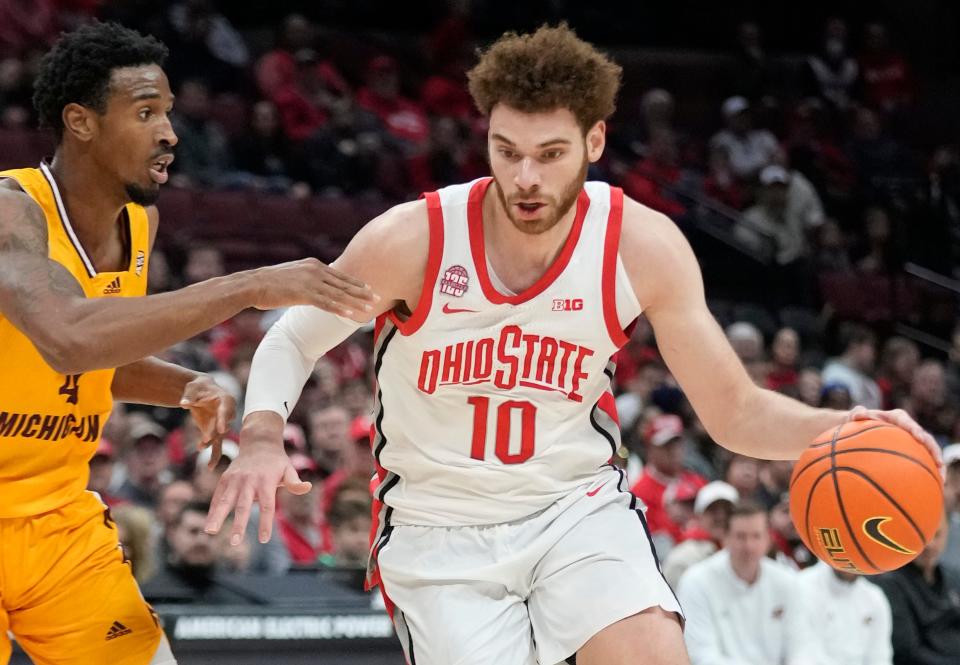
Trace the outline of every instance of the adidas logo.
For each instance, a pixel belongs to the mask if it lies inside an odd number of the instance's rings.
[[[116,294],[120,293],[121,289],[120,277],[118,276],[108,285],[105,288],[103,292],[104,295]]]
[[[106,642],[131,633],[134,631],[118,621],[114,621],[107,633],[105,638]]]

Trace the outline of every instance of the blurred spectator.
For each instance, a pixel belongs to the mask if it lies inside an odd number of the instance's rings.
[[[934,537],[915,560],[899,569],[874,578],[889,600],[892,609],[894,665],[954,665],[960,652],[960,572],[943,565],[940,561],[948,538],[948,523],[945,516]]]
[[[892,621],[890,605],[882,591],[864,577],[836,570],[824,563],[819,563],[801,572],[798,577],[803,609],[816,634],[821,653],[819,662],[823,665],[893,665],[893,654],[891,640]]]
[[[185,480],[173,480],[160,489],[156,512],[159,535],[159,542],[163,542],[166,534],[175,521],[177,516],[184,507],[197,499],[196,491],[191,483]]]
[[[913,97],[913,85],[908,64],[903,54],[897,51],[890,45],[887,26],[879,22],[871,22],[864,27],[864,48],[859,58],[859,64],[863,97],[867,104],[889,114],[910,105]]]
[[[221,446],[221,456],[216,465],[210,469],[210,462],[212,458],[212,448],[206,448],[197,455],[192,476],[192,483],[197,501],[209,502],[212,498],[220,478],[232,462],[239,454],[239,445],[231,439],[223,439]]]
[[[845,147],[845,151],[856,166],[861,197],[868,199],[897,195],[898,179],[914,173],[914,162],[901,144],[885,132],[882,119],[874,110],[859,107],[856,112],[851,137]]]
[[[949,526],[947,543],[940,562],[945,566],[960,571],[960,444],[954,443],[944,448],[942,453],[946,474],[944,489],[946,519]]]
[[[803,615],[803,608],[799,601],[796,573],[765,557],[769,542],[767,514],[760,505],[742,501],[732,511],[722,550],[689,568],[680,580],[677,593],[687,620],[684,635],[692,665],[713,665],[719,663],[735,663],[739,665],[755,665],[816,663],[816,637]]]
[[[339,405],[330,405],[310,414],[309,421],[309,439],[311,454],[318,465],[321,476],[325,478],[341,467],[353,465],[355,453],[354,445],[350,438],[350,417],[346,409]]]
[[[156,568],[154,539],[156,535],[154,514],[148,509],[130,504],[124,504],[112,508],[110,514],[117,527],[119,539],[125,559],[129,561],[136,580],[142,584],[153,576]]]
[[[291,188],[296,183],[300,185],[297,191],[303,194],[309,193],[309,186],[304,182],[307,178],[305,164],[301,155],[283,132],[276,106],[271,101],[259,101],[253,107],[249,131],[237,138],[232,149],[235,159],[236,168],[253,177],[250,184],[259,189],[283,192]]]
[[[732,170],[739,179],[749,182],[766,166],[772,162],[779,148],[777,141],[773,134],[766,130],[753,128],[750,103],[745,97],[733,96],[723,102],[722,113],[727,127],[711,137],[710,148],[721,147],[726,149],[729,156]]]
[[[305,494],[298,495],[285,491],[278,492],[279,509],[276,519],[276,528],[290,556],[292,563],[301,565],[315,563],[323,553],[331,550],[330,529],[321,510],[320,496],[321,492],[320,479],[316,463],[302,452],[295,452],[290,455],[290,460],[302,481],[314,483],[312,489]]]
[[[225,262],[222,250],[215,245],[202,243],[191,244],[184,269],[184,276],[187,284],[192,284],[216,277],[222,276],[226,274]]]
[[[869,409],[878,409],[882,407],[882,395],[879,387],[872,377],[876,355],[876,335],[869,329],[862,325],[853,323],[846,323],[841,326],[839,337],[843,351],[841,356],[831,359],[825,364],[822,374],[823,385],[838,383],[847,387],[855,405],[862,405]]]
[[[148,268],[148,294],[152,295],[169,291],[178,288],[175,278],[171,270],[166,252],[162,248],[155,246],[150,254]]]
[[[948,394],[943,363],[932,359],[921,362],[914,373],[909,395],[901,404],[916,420],[923,427],[941,441],[948,440],[953,434],[958,414],[956,399]]]
[[[167,557],[157,574],[140,588],[147,601],[172,603],[233,604],[242,603],[248,600],[246,596],[234,590],[232,586],[224,583],[218,571],[216,539],[204,530],[210,503],[200,502],[191,502],[182,509],[175,519],[167,536]]]
[[[410,167],[413,187],[422,192],[432,191],[441,187],[461,181],[461,168],[466,158],[466,143],[462,125],[452,117],[437,117],[430,122],[430,138],[425,153],[411,160]]]
[[[679,416],[671,414],[664,414],[654,417],[644,429],[643,438],[646,445],[646,464],[639,480],[632,488],[632,492],[643,501],[647,508],[646,517],[650,531],[655,536],[662,533],[668,535],[674,543],[682,538],[682,525],[677,524],[670,519],[664,504],[664,494],[669,483],[683,481],[698,489],[704,485],[705,481],[702,477],[683,468],[686,443],[683,423]]]
[[[235,516],[226,520],[215,538],[215,547],[217,563],[220,570],[231,573],[242,574],[251,572],[253,560],[254,544],[250,537],[243,537],[238,544],[233,545],[231,541],[231,534]],[[257,528],[248,525],[248,530]]]
[[[429,124],[424,110],[419,104],[401,94],[401,82],[398,62],[389,56],[381,55],[372,59],[367,68],[366,85],[357,92],[357,100],[360,106],[376,115],[390,133],[403,142],[409,144],[411,150],[415,147],[424,145],[429,137]]]
[[[362,568],[366,566],[370,547],[369,542],[371,526],[371,511],[369,499],[360,501],[347,497],[338,496],[333,503],[328,517],[330,524],[333,548],[332,554],[320,558],[324,565],[341,568]]]
[[[757,23],[753,21],[743,21],[738,25],[737,32],[736,55],[737,61],[734,79],[734,90],[736,94],[741,95],[749,99],[758,100],[768,94],[776,79],[775,67],[768,57],[763,47],[761,31]]]
[[[771,363],[766,378],[766,386],[772,390],[779,390],[787,386],[794,386],[797,382],[797,364],[800,353],[800,337],[794,329],[787,327],[778,330],[771,345]]]
[[[230,367],[238,357],[251,359],[265,333],[263,312],[253,308],[249,308],[240,312],[232,318],[215,328],[211,335],[212,340],[209,348],[210,352],[217,360],[221,367]]]
[[[109,440],[101,437],[96,451],[89,463],[90,472],[87,489],[98,494],[101,500],[112,509],[126,501],[114,495],[111,490],[114,475],[116,456],[115,448]]]
[[[249,62],[249,51],[243,39],[226,17],[216,11],[212,0],[187,0],[170,5],[166,19],[171,29],[165,36],[165,41],[171,52],[164,68],[174,86],[178,86],[188,78],[197,79],[218,92],[226,90],[242,90],[245,86],[245,68]]]
[[[892,231],[890,218],[886,210],[877,206],[871,206],[864,212],[864,220],[866,247],[866,252],[856,263],[856,269],[863,273],[880,274],[892,274],[900,269],[902,262],[896,255],[896,248],[892,236]]]
[[[34,114],[31,98],[32,94],[31,80],[25,62],[15,57],[8,57],[0,60],[0,128],[7,129],[26,129],[31,125]]]
[[[674,218],[684,217],[687,210],[676,194],[677,190],[692,190],[695,177],[691,173],[680,169],[676,139],[673,131],[666,127],[656,127],[651,131],[645,157],[630,170],[623,178],[624,193],[645,205]]]
[[[228,184],[231,174],[231,159],[225,130],[212,116],[209,86],[201,80],[193,78],[183,82],[177,93],[177,105],[173,120],[173,126],[178,138],[176,150],[176,166],[171,178],[171,183],[179,187],[220,187]]]
[[[746,210],[735,228],[735,235],[756,253],[771,253],[778,266],[778,272],[798,267],[800,261],[809,254],[808,234],[823,222],[823,211],[821,202],[809,182],[798,171],[790,172],[778,165],[769,165],[760,172],[761,188],[756,205]],[[798,279],[796,274],[791,274],[791,281]]]
[[[960,152],[955,145],[941,145],[936,148],[928,163],[919,200],[912,213],[910,238],[913,242],[911,254],[933,269],[956,277],[960,276]]]
[[[813,261],[813,269],[817,274],[830,272],[845,273],[852,272],[853,267],[848,250],[846,236],[838,223],[833,219],[827,218],[814,235],[815,243]]]
[[[652,534],[652,538],[658,557],[662,561],[669,555],[675,544],[682,541],[690,527],[694,514],[694,502],[699,490],[699,486],[684,479],[671,481],[667,486],[663,496],[663,504],[665,513],[671,524],[676,525],[676,529],[671,533],[664,531]]]
[[[752,323],[745,321],[738,321],[729,325],[725,330],[726,337],[753,380],[759,385],[766,385],[768,367],[765,354],[763,336],[759,329]]]
[[[261,56],[255,66],[254,72],[257,85],[261,93],[269,99],[274,99],[274,96],[282,86],[290,84],[295,78],[295,54],[305,49],[312,49],[315,45],[315,26],[302,14],[290,14],[284,18],[278,30],[275,48]]]
[[[844,111],[852,104],[853,94],[859,75],[858,63],[851,57],[848,51],[846,23],[841,19],[835,17],[829,19],[826,24],[820,50],[817,54],[810,56],[807,61],[807,87],[809,94],[818,96],[838,111]]]
[[[753,499],[759,487],[759,460],[754,458],[734,453],[729,458],[726,464],[724,474],[724,480],[736,489],[741,499]]]
[[[732,168],[728,146],[716,143],[710,145],[706,177],[704,181],[704,191],[706,195],[715,201],[735,210],[742,210],[746,202],[746,194],[738,180]]]
[[[920,352],[915,342],[903,337],[895,336],[888,339],[884,344],[880,356],[880,366],[878,372],[877,382],[882,394],[883,409],[893,409],[909,394],[914,374],[920,362]]]
[[[769,510],[769,515],[771,538],[771,546],[768,554],[772,558],[788,567],[799,570],[807,567],[815,563],[816,559],[800,538],[790,514],[789,494],[785,491]]]
[[[821,391],[818,407],[839,410],[848,410],[856,406],[852,398],[850,389],[846,384],[837,382],[823,384]]]
[[[694,517],[690,525],[683,535],[683,541],[676,545],[665,557],[658,552],[663,560],[663,574],[672,588],[676,588],[682,575],[689,567],[705,559],[719,550],[727,530],[728,522],[733,506],[740,499],[736,489],[724,481],[712,481],[700,489],[694,502]]]
[[[132,502],[137,505],[152,509],[156,507],[160,489],[170,478],[168,450],[165,441],[167,433],[162,427],[147,419],[137,419],[131,426],[129,436],[130,442],[124,456],[127,475],[126,480],[117,491],[118,497]]]
[[[0,0],[0,57],[17,56],[30,49],[40,47],[45,48],[53,42],[58,33],[58,22],[56,2],[52,0]]]
[[[799,371],[797,385],[798,399],[809,406],[819,406],[822,383],[820,370],[815,367],[805,367]]]
[[[313,49],[300,49],[293,54],[293,69],[289,76],[269,92],[269,98],[277,107],[285,133],[293,142],[308,139],[326,124],[336,109],[350,104],[349,87],[331,63],[321,60]]]
[[[825,104],[819,98],[809,97],[798,104],[790,119],[787,142],[788,157],[791,164],[808,178],[822,197],[835,206],[847,206],[857,180],[853,163],[839,144]]]
[[[789,491],[790,483],[794,462],[790,460],[769,460],[760,462],[760,466],[758,475],[759,485],[754,497],[759,503],[769,510],[781,502],[782,497]]]

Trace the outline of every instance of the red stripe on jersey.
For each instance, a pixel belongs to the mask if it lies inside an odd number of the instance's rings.
[[[403,336],[407,336],[416,332],[422,325],[426,319],[432,305],[434,288],[440,271],[444,242],[444,226],[442,209],[439,195],[436,191],[423,194],[427,204],[429,228],[429,244],[428,255],[420,297],[416,307],[411,316],[405,321],[401,321],[394,311],[389,312],[389,316]]]
[[[619,426],[620,423],[618,413],[614,396],[609,392],[604,392],[598,402],[598,407],[603,411]]]
[[[616,272],[622,224],[623,202],[623,193],[620,188],[610,187],[610,212],[605,235],[601,283],[604,319],[611,339],[618,348],[622,348],[629,340],[620,325],[616,303]]]
[[[467,213],[470,245],[472,256],[477,274],[484,296],[491,302],[497,304],[521,304],[539,295],[556,280],[568,264],[579,239],[590,201],[586,191],[582,189],[577,200],[575,218],[563,248],[560,253],[545,273],[531,286],[519,294],[511,296],[500,293],[491,282],[487,267],[484,235],[483,230],[483,198],[494,179],[488,178],[479,181],[472,187],[469,196]]]

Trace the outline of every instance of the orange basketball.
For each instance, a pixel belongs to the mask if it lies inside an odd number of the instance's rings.
[[[791,516],[802,540],[817,557],[839,570],[862,574],[876,574],[896,569],[913,560],[933,536],[941,523],[943,508],[943,484],[934,459],[927,449],[901,428],[880,421],[865,420],[850,422],[821,434],[801,456],[794,467],[790,487]]]

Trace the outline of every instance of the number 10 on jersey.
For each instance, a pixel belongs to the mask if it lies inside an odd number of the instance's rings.
[[[495,455],[505,464],[518,464],[526,461],[534,454],[535,438],[535,425],[536,407],[528,401],[508,400],[497,405],[495,411]],[[474,396],[467,399],[468,404],[474,407],[474,419],[471,450],[471,457],[483,461],[486,457],[488,422],[491,409],[490,397]],[[511,452],[511,421],[514,411],[519,411],[520,423],[520,444],[518,452]]]

